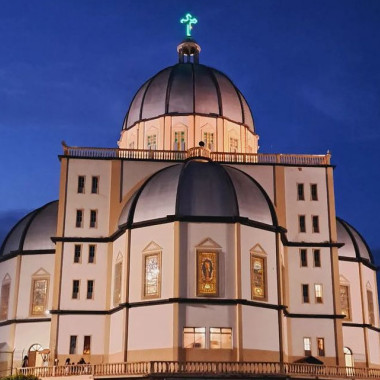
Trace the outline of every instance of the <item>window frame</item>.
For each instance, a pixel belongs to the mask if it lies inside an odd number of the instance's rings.
[[[325,339],[322,337],[317,337],[317,348],[318,356],[323,357],[325,357]],[[322,342],[322,346],[321,348],[319,344],[320,340]]]
[[[347,321],[351,321],[352,319],[351,301],[350,292],[350,285],[346,283],[342,283],[341,281],[340,285],[339,289],[340,289],[339,295],[340,297],[340,301],[341,311],[342,315],[346,315],[345,316],[343,320]],[[343,309],[342,304],[341,289],[343,287],[347,289],[346,297],[347,296],[348,315],[343,313],[344,307]]]
[[[81,280],[75,279],[72,280],[72,284],[71,299],[74,300],[79,300],[80,298],[80,286]],[[78,289],[79,290],[75,293],[74,290],[74,285],[76,281],[78,285],[77,287]],[[76,297],[74,297],[74,293],[75,295],[76,293]]]
[[[308,267],[308,250],[305,248],[301,248],[299,249],[300,261],[300,267],[303,268]]]
[[[96,257],[97,245],[95,244],[89,244],[88,247],[88,263],[91,264],[95,264],[96,262]],[[93,247],[93,255],[90,255],[92,249]],[[90,257],[94,257],[93,258],[91,262]]]
[[[324,303],[323,288],[323,284],[319,283],[315,283],[314,286],[314,291],[315,303],[318,304],[322,304]],[[320,293],[320,296],[316,295],[319,293]],[[319,290],[316,289],[318,288]]]
[[[161,298],[161,292],[162,270],[162,251],[158,250],[156,251],[152,250],[152,251],[143,252],[142,259],[142,272],[143,270],[142,279],[143,279],[142,284],[142,299],[154,299]],[[155,293],[147,293],[147,258],[156,256],[159,268],[157,277],[155,281],[156,282],[157,292]]]
[[[74,252],[73,263],[76,264],[81,264],[82,260],[82,244],[74,244]],[[79,248],[79,257],[77,254],[77,248]]]
[[[78,228],[83,228],[84,210],[82,209],[76,209],[75,227]]]
[[[312,201],[316,201],[320,200],[318,198],[318,187],[317,183],[311,183],[310,186],[310,200]],[[315,191],[314,193],[313,189],[314,187]]]
[[[93,300],[94,298],[95,284],[95,280],[87,280],[87,284],[86,299],[89,300]],[[90,292],[89,289],[92,288],[92,291]],[[90,297],[89,296],[90,293]]]
[[[98,194],[99,192],[99,176],[92,176],[91,181],[91,194]],[[96,180],[95,183],[96,183],[96,187],[94,187],[94,180]],[[95,188],[95,192],[94,190]]]
[[[122,297],[122,288],[123,268],[123,261],[121,260],[117,261],[114,265],[113,290],[112,298],[113,306],[116,307],[121,303]],[[120,269],[120,276],[117,277],[116,274],[119,267]],[[117,292],[118,289],[118,295],[116,298]]]
[[[90,211],[90,215],[89,228],[97,228],[98,226],[98,210],[96,209],[91,209]],[[93,217],[94,216],[96,217]]]
[[[78,175],[77,182],[77,194],[85,194],[85,188],[86,176],[84,175]],[[81,184],[81,179],[83,179],[83,184]]]
[[[301,284],[301,289],[302,303],[305,304],[310,304],[310,293],[309,284]],[[307,290],[306,292],[304,291]]]
[[[146,137],[146,144],[147,150],[156,150],[157,148],[157,133],[148,133]]]
[[[47,309],[48,300],[49,296],[49,287],[50,277],[45,275],[41,276],[39,275],[35,275],[37,276],[32,276],[31,281],[31,285],[30,306],[30,311],[29,313],[32,317],[44,315]],[[34,300],[35,285],[37,281],[46,281],[46,285],[45,296],[43,306],[43,310],[40,312],[33,311],[35,307]]]
[[[228,350],[232,350],[233,348],[233,341],[232,328],[230,327],[209,327],[209,348],[215,350],[219,349]],[[220,339],[219,340],[219,347],[213,347],[212,344],[212,338],[211,340],[212,335],[218,335]],[[230,337],[230,346],[228,347],[223,347],[223,338],[222,340],[223,335],[229,335]],[[212,329],[219,330],[219,332],[214,331],[214,332],[211,331]],[[229,330],[229,332],[223,332],[223,330]]]
[[[258,252],[253,249],[250,252],[250,268],[251,300],[266,301],[268,300],[267,273],[267,256],[264,251]],[[263,279],[261,281],[261,286],[263,290],[263,296],[257,296],[255,290],[255,279],[254,262],[256,258],[262,261],[262,275]]]
[[[304,183],[297,183],[297,201],[305,201],[305,188]]]
[[[77,350],[78,336],[76,335],[70,335],[69,342],[69,355],[75,355],[77,354]],[[75,343],[74,345],[72,344],[73,342]],[[76,339],[73,339],[74,338]]]
[[[304,356],[312,356],[312,341],[311,337],[303,337],[303,342]],[[307,342],[309,343],[306,343]]]
[[[371,325],[375,325],[375,314],[373,293],[372,289],[367,288],[366,290],[367,302],[368,319],[368,323]]]
[[[321,251],[318,247],[318,249],[313,249],[313,264],[314,268],[321,268]],[[316,260],[316,256],[318,256],[318,260]],[[315,265],[318,263],[320,265]],[[318,255],[315,254],[318,253]]]
[[[319,215],[313,215],[311,216],[312,220],[312,233],[320,233],[320,226],[319,219]]]
[[[8,273],[3,278],[1,286],[0,303],[0,321],[3,321],[8,320],[9,308],[10,295],[11,283],[11,279]],[[6,293],[5,293],[4,289],[7,289]]]
[[[84,335],[83,342],[83,355],[91,355],[91,346],[92,336],[90,335]],[[86,349],[86,337],[88,341],[88,352]]]
[[[206,349],[206,327],[190,327],[187,326],[183,327],[183,343],[182,345],[184,349]],[[187,333],[188,335],[193,334],[193,339],[192,347],[188,346],[185,346],[185,336]],[[196,337],[197,333],[199,335],[203,335],[203,341],[200,346],[198,346],[196,341]],[[184,331],[187,329],[192,329],[193,331],[192,332],[188,331]],[[196,329],[200,330],[201,329],[205,330],[203,332],[199,331],[196,331]],[[202,345],[203,342],[203,347]]]
[[[298,217],[298,232],[301,233],[306,233],[306,215],[302,214],[299,214]],[[301,220],[303,220],[303,223],[301,223]]]

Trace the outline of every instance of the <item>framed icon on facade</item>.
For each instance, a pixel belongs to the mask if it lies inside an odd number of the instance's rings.
[[[219,275],[218,260],[218,252],[207,252],[197,251],[197,296],[218,296],[218,279]]]

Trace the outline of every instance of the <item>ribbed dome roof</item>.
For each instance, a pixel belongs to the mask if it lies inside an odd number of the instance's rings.
[[[265,192],[256,181],[246,174],[237,169],[212,162],[201,162],[193,160],[187,162],[171,166],[160,171],[151,176],[137,192],[129,200],[122,211],[119,221],[119,227],[130,226],[149,221],[154,221],[172,218],[179,220],[192,220],[219,221],[224,218],[231,222],[239,218],[244,218],[267,225],[277,225],[275,212],[270,200]]]
[[[339,250],[339,256],[346,257],[361,259],[368,261],[374,265],[374,260],[371,252],[367,244],[363,238],[356,229],[346,222],[340,218],[336,218],[337,222],[337,232],[338,242],[345,244]]]
[[[24,217],[14,226],[5,239],[0,249],[0,257],[6,256],[15,252],[25,251],[46,250],[50,250],[55,249],[55,245],[50,238],[56,235],[58,207],[58,201],[53,201],[31,212]]]
[[[196,114],[208,116],[219,116],[247,126],[250,130],[254,132],[254,123],[250,109],[244,97],[229,78],[220,71],[201,64],[190,63],[180,63],[164,69],[144,83],[137,92],[131,104],[123,124],[123,129],[128,129],[139,121],[152,119],[163,115]]]

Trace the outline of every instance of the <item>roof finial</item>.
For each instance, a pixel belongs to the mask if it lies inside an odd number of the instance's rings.
[[[183,17],[180,21],[182,24],[186,24],[186,35],[187,37],[191,37],[192,24],[195,24],[199,21],[189,13],[187,13],[184,19]]]

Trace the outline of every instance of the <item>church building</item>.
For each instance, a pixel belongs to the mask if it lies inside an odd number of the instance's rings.
[[[114,148],[62,146],[59,198],[31,212],[12,228],[0,247],[0,364],[2,368],[21,368],[23,358],[28,357],[23,373],[32,373],[38,366],[49,377],[58,376],[54,368],[65,370],[65,362],[76,363],[82,358],[90,365],[93,376],[145,376],[155,373],[203,373],[199,377],[218,372],[222,365],[244,364],[245,377],[260,363],[265,363],[257,373],[292,374],[303,368],[316,375],[315,368],[343,369],[342,378],[362,369],[364,379],[370,373],[380,375],[380,331],[376,268],[370,248],[351,222],[340,219],[335,212],[333,167],[329,153],[322,155],[259,153],[259,137],[251,110],[244,96],[225,73],[200,63],[201,46],[189,35],[177,47],[178,63],[159,71],[137,90],[124,119],[119,140]]]

